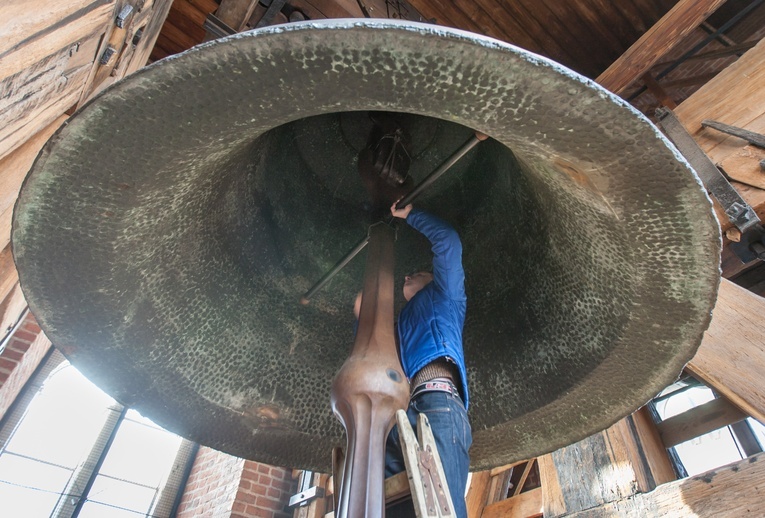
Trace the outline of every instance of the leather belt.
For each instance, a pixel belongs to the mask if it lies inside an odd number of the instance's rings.
[[[453,395],[461,400],[460,394],[458,389],[454,384],[447,381],[430,380],[422,383],[416,386],[413,390],[410,399],[413,399],[419,395],[428,392],[445,392]]]

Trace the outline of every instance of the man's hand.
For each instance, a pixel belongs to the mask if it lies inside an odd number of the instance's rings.
[[[409,204],[402,209],[398,209],[396,208],[398,201],[391,206],[391,212],[392,216],[403,219],[406,219],[413,207],[413,205]]]

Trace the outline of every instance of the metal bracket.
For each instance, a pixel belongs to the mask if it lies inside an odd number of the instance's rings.
[[[450,510],[450,504],[444,491],[445,481],[441,480],[431,449],[430,444],[424,448],[419,449],[418,456],[418,463],[425,496],[425,502],[430,516],[437,516],[435,505],[437,500],[438,506],[442,513],[449,514]]]
[[[311,500],[324,497],[325,493],[324,489],[318,486],[314,486],[291,497],[288,504],[289,507],[302,506],[307,505]]]
[[[214,15],[211,12],[204,21],[203,28],[216,38],[220,38],[232,35],[238,32]]]
[[[730,220],[743,234],[752,229],[760,223],[759,218],[753,208],[746,202],[712,162],[676,117],[670,109],[660,108],[655,111],[660,125],[668,137],[685,157],[696,171],[707,189],[717,200]]]
[[[134,9],[132,5],[128,4],[123,7],[119,13],[116,18],[115,23],[118,28],[124,28],[128,19],[132,14]]]

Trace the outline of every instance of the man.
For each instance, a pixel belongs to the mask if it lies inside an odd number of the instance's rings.
[[[391,215],[404,220],[431,241],[433,254],[433,272],[419,272],[406,276],[403,293],[407,303],[400,313],[397,322],[400,357],[404,371],[410,381],[412,392],[407,412],[411,425],[416,429],[417,414],[424,413],[428,418],[441,459],[457,517],[468,517],[464,498],[469,466],[468,450],[472,442],[471,428],[467,416],[468,394],[462,339],[466,307],[466,300],[462,262],[462,247],[458,233],[443,220],[409,205],[399,211],[394,204],[391,208]],[[397,428],[395,426],[388,438],[386,449],[386,477],[405,470]]]

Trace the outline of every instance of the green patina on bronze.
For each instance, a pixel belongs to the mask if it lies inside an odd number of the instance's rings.
[[[365,234],[369,220],[355,162],[365,110],[408,112],[416,129],[412,173],[418,181],[467,140],[473,128],[491,135],[417,202],[453,223],[463,238],[469,304],[464,337],[471,388],[474,468],[481,469],[544,453],[597,432],[638,407],[673,380],[692,356],[707,325],[718,282],[719,234],[708,198],[695,177],[650,124],[610,94],[557,65],[494,40],[431,26],[368,21],[292,24],[220,40],[150,66],[107,90],[70,120],[48,143],[23,187],[14,217],[13,251],[25,296],[45,332],[83,372],[115,397],[180,435],[233,454],[282,466],[328,469],[331,447],[342,443],[342,431],[329,410],[330,380],[348,354],[352,338],[352,300],[361,283],[362,259],[352,262],[306,308],[297,304],[301,295]],[[428,243],[405,226],[398,231],[396,269],[401,275],[429,261]]]

